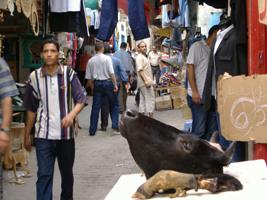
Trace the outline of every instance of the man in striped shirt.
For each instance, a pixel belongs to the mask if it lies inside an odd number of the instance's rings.
[[[9,145],[9,138],[8,133],[10,129],[10,125],[12,118],[12,101],[11,97],[14,96],[18,95],[18,91],[8,66],[6,62],[1,58],[0,59],[0,103],[1,107],[0,114],[0,122],[1,126],[0,131],[0,154],[5,152]],[[0,200],[4,199],[3,198],[3,194],[2,175],[2,165],[0,165]],[[1,160],[1,155],[0,158]]]
[[[75,149],[73,126],[73,122],[86,103],[86,97],[79,81],[74,71],[69,67],[58,64],[59,48],[58,42],[52,39],[48,39],[43,42],[41,49],[41,55],[45,63],[41,68],[34,71],[30,74],[26,90],[24,102],[27,113],[27,118],[25,134],[25,148],[30,150],[30,133],[35,121],[35,136],[36,152],[38,168],[38,179],[36,184],[37,196],[36,200],[52,200],[52,196],[53,176],[55,159],[57,158],[62,181],[61,188],[61,200],[73,200],[73,169]],[[73,100],[74,106],[71,105]]]

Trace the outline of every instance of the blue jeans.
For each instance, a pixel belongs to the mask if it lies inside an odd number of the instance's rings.
[[[150,36],[146,20],[144,8],[144,0],[128,0],[128,10],[129,24],[131,28],[135,40],[139,40],[150,37]],[[99,31],[98,30],[97,38],[104,41],[108,41],[114,32],[118,19],[118,6],[117,0],[107,0],[102,2],[101,15]]]
[[[207,140],[209,140],[211,136],[212,133],[217,130],[217,123],[215,109],[213,110],[214,109],[207,111],[205,108],[204,104],[196,104],[192,101],[192,97],[188,95],[187,96],[187,101],[192,113],[192,133],[200,138]],[[214,100],[214,105],[215,103],[215,98]]]
[[[94,81],[93,100],[92,109],[90,119],[90,126],[89,131],[90,135],[94,135],[95,134],[97,130],[98,124],[99,113],[105,97],[106,99],[107,97],[110,106],[110,110],[112,122],[112,128],[116,129],[120,126],[118,126],[119,116],[119,109],[118,98],[117,93],[114,93],[114,86],[111,80],[104,80],[100,81]]]
[[[73,172],[73,167],[75,156],[75,144],[74,139],[66,140],[55,140],[39,139],[35,139],[37,163],[38,167],[36,188],[37,192],[37,200],[53,200],[52,188],[53,190],[53,179],[55,159],[57,158],[60,172],[61,176],[61,195],[60,200],[73,200],[73,185],[74,181]]]
[[[160,77],[160,73],[161,73],[159,65],[157,66],[151,66],[153,75],[154,76],[152,77],[156,79],[156,84],[159,84]]]
[[[101,128],[106,128],[108,125],[109,114],[111,114],[111,112],[110,112],[112,109],[110,105],[107,97],[104,97],[104,98],[101,108]],[[116,118],[112,118],[112,114],[111,116],[112,124],[112,128],[117,129],[119,127],[118,124],[118,119]],[[116,100],[115,105],[119,105],[119,95],[117,94],[119,94],[117,91],[116,96]]]

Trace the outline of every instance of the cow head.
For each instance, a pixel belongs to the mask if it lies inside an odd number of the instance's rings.
[[[121,119],[121,124],[120,128],[122,136],[125,137],[128,142],[132,156],[141,169],[143,170],[147,178],[152,176],[160,170],[173,170],[186,173],[201,174],[215,174],[222,173],[223,169],[223,166],[229,164],[234,151],[235,143],[230,144],[229,149],[224,152],[209,144],[209,142],[198,138],[196,136],[187,133],[137,112],[133,110],[127,110],[123,115]]]

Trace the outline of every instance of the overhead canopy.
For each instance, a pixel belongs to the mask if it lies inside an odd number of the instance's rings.
[[[226,0],[195,0],[193,1],[197,1],[201,4],[205,3],[215,8],[227,8],[228,1]]]

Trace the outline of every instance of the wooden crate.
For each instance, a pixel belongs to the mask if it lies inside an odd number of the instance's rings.
[[[172,109],[172,105],[171,96],[169,95],[166,95],[162,96],[156,97],[155,102],[156,100],[155,104],[156,106],[156,110],[159,110]]]

